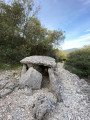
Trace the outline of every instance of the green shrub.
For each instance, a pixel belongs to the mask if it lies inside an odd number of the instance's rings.
[[[67,55],[67,60],[65,64],[66,65],[71,66],[75,68],[75,69],[76,70],[72,70],[73,69],[69,67],[66,67],[66,69],[71,69],[72,72],[73,71],[73,73],[74,73],[80,76],[90,76],[90,46],[85,46],[84,48],[76,50],[72,52]]]
[[[62,62],[66,60],[67,59],[67,55],[65,53],[58,49],[56,49],[56,58],[55,58],[57,62]]]
[[[18,64],[0,64],[0,70],[9,70],[13,69],[22,68],[22,65]]]

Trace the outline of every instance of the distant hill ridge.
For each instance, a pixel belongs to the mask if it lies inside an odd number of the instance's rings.
[[[62,51],[71,51],[76,49],[78,48],[73,48],[64,50]]]

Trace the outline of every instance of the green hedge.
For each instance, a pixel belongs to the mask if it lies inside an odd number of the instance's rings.
[[[65,62],[66,69],[68,69],[74,73],[80,76],[90,76],[90,46],[85,46],[84,48],[76,50],[68,54],[66,64]],[[70,66],[74,68],[76,69],[74,71],[71,67],[70,69]]]

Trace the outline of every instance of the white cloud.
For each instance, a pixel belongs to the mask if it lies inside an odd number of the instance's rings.
[[[90,29],[87,29],[86,32],[90,32]]]
[[[73,40],[67,41],[66,40],[62,46],[63,51],[64,50],[74,48],[79,48],[84,46],[85,45],[89,45],[90,43],[90,34],[86,34],[82,36],[81,36],[78,38]]]

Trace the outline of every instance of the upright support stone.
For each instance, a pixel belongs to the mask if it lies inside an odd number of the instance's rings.
[[[36,70],[32,67],[28,69],[27,72],[22,75],[19,81],[19,83],[20,87],[24,87],[27,86],[31,88],[37,90],[35,89],[40,89],[41,87],[42,78],[42,74]]]
[[[57,80],[54,74],[54,72],[52,68],[49,68],[48,70],[50,83],[50,88],[53,93],[56,97],[59,102],[60,100],[60,89],[58,85]]]
[[[25,64],[23,64],[23,67],[21,73],[21,77],[25,72],[26,74],[27,69]]]

